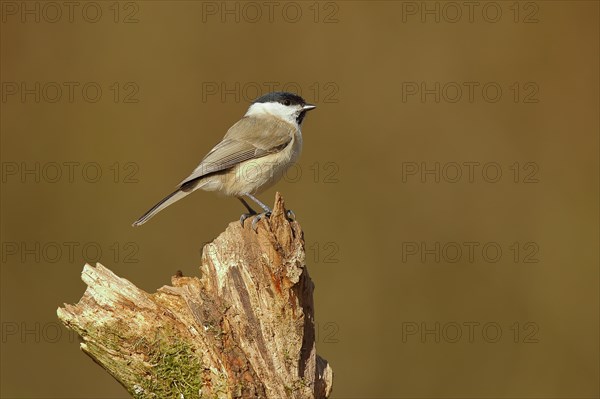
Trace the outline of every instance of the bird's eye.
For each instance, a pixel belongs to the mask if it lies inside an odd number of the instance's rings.
[[[287,99],[283,101],[283,103],[285,106],[289,106],[291,105],[291,101],[288,99]]]

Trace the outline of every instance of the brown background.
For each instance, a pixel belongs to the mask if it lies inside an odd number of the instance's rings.
[[[320,352],[335,368],[334,398],[591,398],[599,396],[598,200],[599,10],[597,1],[519,3],[516,19],[514,2],[479,3],[470,22],[467,7],[458,3],[463,15],[444,3],[347,1],[324,3],[300,2],[275,7],[272,21],[263,5],[261,18],[243,3],[227,3],[240,16],[203,13],[223,3],[139,1],[133,5],[98,2],[86,7],[87,19],[95,18],[95,4],[103,11],[98,23],[88,22],[82,15],[83,1],[75,10],[71,23],[65,5],[56,23],[56,10],[31,1],[27,7],[39,7],[40,23],[31,15],[21,16],[21,2],[3,2],[1,37],[1,153],[3,168],[1,203],[1,308],[2,330],[1,395],[7,398],[122,398],[128,395],[111,377],[79,351],[77,339],[57,328],[56,307],[79,300],[85,288],[79,277],[83,262],[98,260],[94,248],[101,247],[100,262],[150,292],[167,283],[178,268],[188,275],[196,274],[202,245],[213,238],[244,210],[236,200],[197,192],[140,228],[129,227],[132,221],[174,187],[245,111],[258,86],[266,93],[269,82],[301,88],[304,98],[319,105],[304,123],[304,151],[295,175],[277,185],[305,229],[309,269],[314,281]],[[406,94],[411,84],[440,85],[440,98]],[[427,169],[440,164],[441,177],[402,174],[424,162]],[[96,103],[82,96],[82,86],[95,81],[103,91]],[[480,162],[470,183],[466,166],[453,184],[456,163]],[[9,94],[23,82],[32,89],[40,81],[40,102],[33,95]],[[440,262],[431,254],[411,255],[407,248],[433,249],[440,242]],[[440,20],[419,13],[425,8],[440,10]],[[215,95],[205,89],[224,83],[234,94],[218,89]],[[422,328],[434,329],[439,324],[439,343],[433,333],[421,336]],[[71,102],[65,82],[78,82]],[[56,94],[50,81],[63,87],[62,96],[53,104]],[[76,162],[72,182],[64,162]],[[468,257],[468,242],[477,242],[472,262]],[[488,182],[495,174],[494,164],[503,172],[497,182]],[[39,162],[39,173],[19,174]],[[476,84],[472,101],[464,81]],[[274,189],[259,197],[272,204]],[[503,250],[500,260],[492,263],[496,246]],[[493,103],[495,84],[503,95]],[[136,93],[126,103],[123,97],[137,87]],[[510,167],[519,162],[518,180]],[[62,176],[56,179],[56,164],[62,165]],[[405,333],[415,325],[420,330],[412,336]],[[464,250],[454,263],[456,245]],[[464,90],[455,103],[457,85]],[[97,165],[103,175],[93,181]],[[482,164],[492,163],[482,177]],[[113,83],[119,82],[117,102]],[[468,325],[476,326],[470,339]],[[493,22],[497,8],[503,13]]]

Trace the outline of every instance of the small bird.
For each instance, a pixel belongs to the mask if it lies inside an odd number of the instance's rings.
[[[199,189],[206,191],[215,191],[228,196],[236,196],[248,210],[239,218],[242,225],[247,217],[254,216],[252,227],[256,232],[257,223],[263,218],[270,216],[271,209],[254,196],[276,183],[287,169],[295,163],[299,156],[302,148],[301,126],[307,112],[314,109],[315,105],[307,104],[303,98],[295,94],[287,92],[272,92],[258,98],[252,103],[243,117],[229,129],[222,140],[210,150],[193,172],[178,185],[176,190],[160,201],[136,221],[132,225],[139,226],[145,223],[163,209]],[[260,206],[264,212],[259,214],[249,206],[244,197],[248,198]]]

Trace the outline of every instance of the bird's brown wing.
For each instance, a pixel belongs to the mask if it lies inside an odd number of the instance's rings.
[[[287,146],[292,139],[296,128],[288,123],[272,118],[244,117],[229,129],[222,141],[213,148],[204,158],[192,174],[182,181],[178,187],[212,173],[228,169],[242,162],[262,157],[280,151]]]

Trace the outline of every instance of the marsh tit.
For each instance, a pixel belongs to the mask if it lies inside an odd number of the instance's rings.
[[[163,209],[199,189],[206,191],[214,191],[230,196],[238,197],[249,213],[243,213],[240,219],[242,226],[245,219],[254,215],[252,228],[256,230],[256,223],[262,218],[269,215],[271,210],[254,196],[277,182],[286,170],[296,162],[302,149],[302,141],[301,126],[307,112],[315,108],[315,105],[307,104],[302,97],[288,92],[273,92],[260,97],[253,102],[244,116],[228,130],[221,142],[212,148],[192,173],[177,186],[176,190],[160,201],[136,221],[132,226],[138,226],[145,223]],[[244,197],[248,198],[260,206],[264,212],[259,214],[249,206]]]

